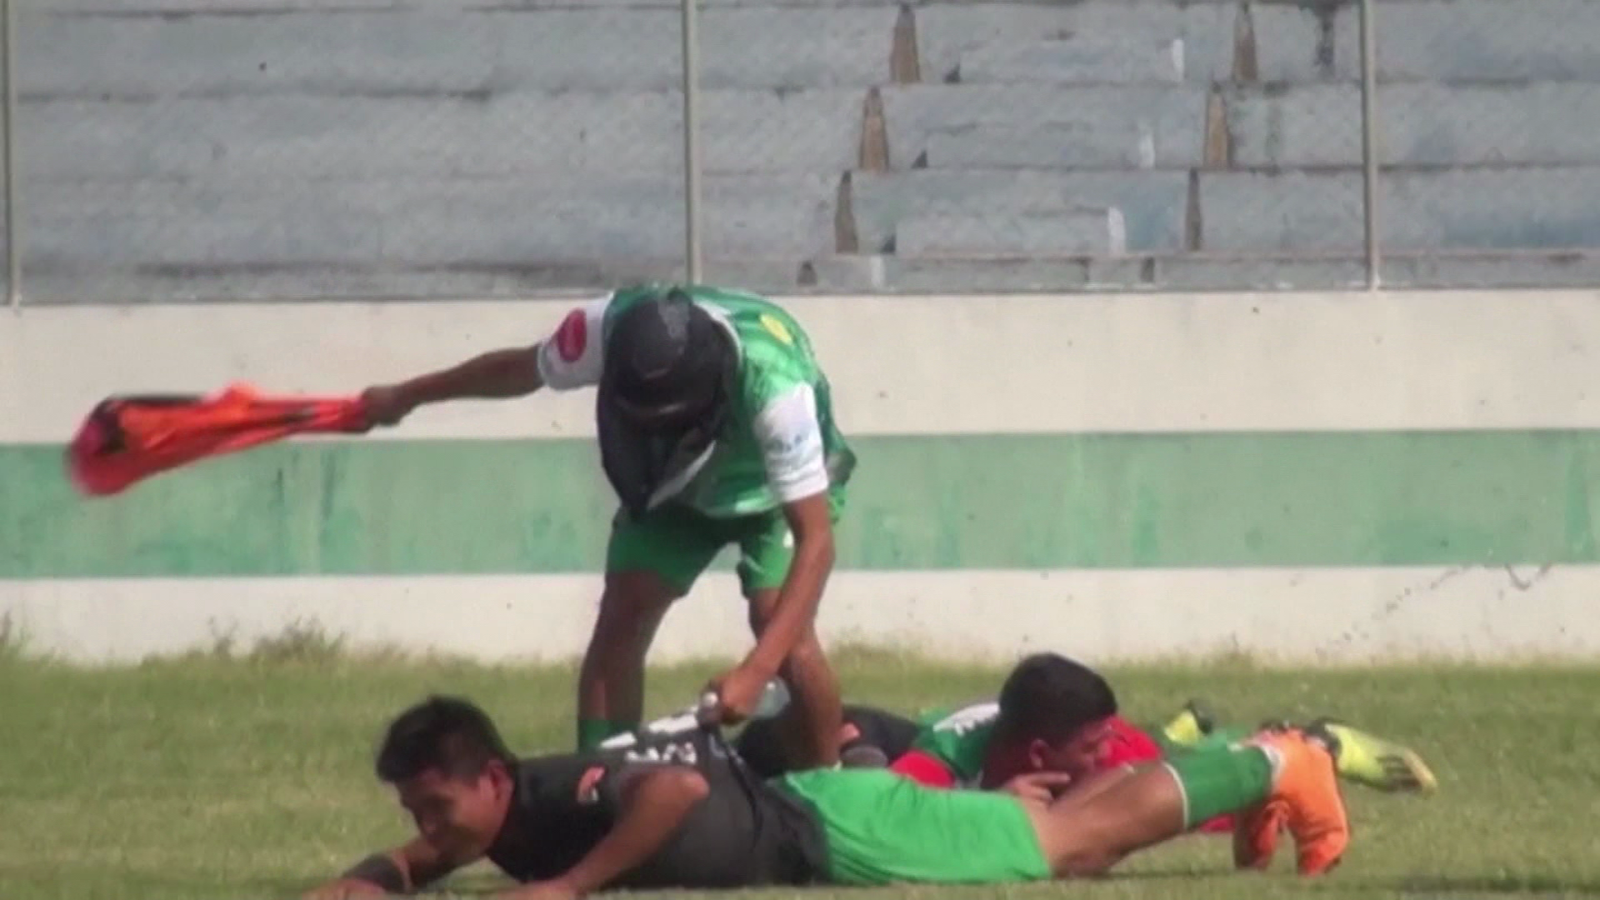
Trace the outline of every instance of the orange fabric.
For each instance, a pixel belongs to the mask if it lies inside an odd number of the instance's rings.
[[[67,469],[74,483],[87,495],[116,494],[146,478],[206,458],[228,454],[302,433],[361,432],[369,423],[358,397],[329,398],[262,395],[247,384],[234,384],[217,396],[183,395],[137,395],[109,397],[98,404],[81,425],[66,452]]]

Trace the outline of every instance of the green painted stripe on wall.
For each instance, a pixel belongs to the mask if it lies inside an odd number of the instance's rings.
[[[1600,492],[1600,431],[1537,432],[990,435],[857,438],[861,461],[840,537],[842,569],[892,569],[1422,565],[1597,562],[1593,497]],[[226,576],[231,575],[546,573],[598,570],[612,506],[589,441],[318,442],[266,448],[158,477],[115,499],[76,499],[62,476],[58,449],[44,446],[0,446],[0,577]]]

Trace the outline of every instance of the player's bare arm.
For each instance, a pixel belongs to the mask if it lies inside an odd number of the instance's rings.
[[[801,383],[770,397],[753,420],[753,431],[761,450],[767,488],[774,496],[788,558],[780,581],[765,590],[749,593],[756,645],[739,666],[714,681],[724,723],[746,718],[762,697],[762,685],[779,673],[791,686],[795,703],[783,722],[788,755],[796,768],[833,765],[840,759],[837,738],[843,712],[837,679],[822,650],[815,628],[820,599],[837,557],[833,525],[838,501],[816,386]]]
[[[535,900],[558,897],[580,897],[601,889],[642,863],[662,848],[695,806],[708,796],[710,788],[705,778],[692,768],[680,766],[651,766],[620,773],[621,810],[615,825],[584,857],[562,876],[549,882],[531,883],[500,895],[503,900]]]
[[[798,644],[812,631],[824,586],[835,562],[836,552],[829,504],[826,494],[820,493],[784,505],[784,513],[795,542],[793,561],[781,588],[772,614],[752,650],[740,666],[718,681],[719,693],[724,709],[741,718],[748,716],[754,708],[767,681],[774,677]]]
[[[540,344],[528,347],[504,348],[481,354],[455,366],[420,376],[400,383],[370,388],[362,394],[370,419],[376,424],[395,424],[419,406],[459,399],[499,399],[526,396],[544,386],[539,366]]]
[[[447,858],[421,838],[417,838],[389,851],[373,853],[361,860],[336,879],[307,892],[306,900],[342,900],[348,898],[412,893],[441,879],[463,865]]]

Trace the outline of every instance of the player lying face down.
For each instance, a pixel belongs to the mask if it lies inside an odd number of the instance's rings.
[[[1024,882],[1102,873],[1128,854],[1174,837],[1217,813],[1239,812],[1235,864],[1259,868],[1272,860],[1282,825],[1294,836],[1301,873],[1320,874],[1338,864],[1350,835],[1326,734],[1294,729],[1262,734],[1243,745],[1200,751],[1170,762],[1111,772],[1057,798],[1058,774],[1019,775],[1006,792],[933,789],[883,769],[819,769],[762,780],[711,730],[645,736],[632,748],[518,758],[509,753],[488,716],[466,700],[434,697],[404,712],[388,727],[375,767],[413,819],[418,836],[391,851],[375,854],[307,895],[318,900],[421,889],[483,858],[520,883],[507,898],[569,898],[606,888],[716,888],[785,885],[979,884]]]
[[[1039,653],[1021,660],[1005,681],[997,698],[950,710],[937,710],[913,720],[870,706],[846,705],[844,728],[839,737],[841,756],[846,765],[885,766],[930,786],[994,788],[1029,772],[1059,772],[1080,782],[1097,773],[1132,764],[1152,762],[1243,740],[1261,728],[1219,727],[1199,702],[1193,701],[1164,725],[1141,727],[1121,715],[1112,688],[1098,672],[1057,654]],[[1437,786],[1433,775],[1420,756],[1407,747],[1324,717],[1314,724],[1339,738],[1338,772],[1345,780],[1388,792],[1429,792]],[[741,732],[735,745],[751,767],[769,778],[785,771],[774,723],[754,722]],[[1234,823],[1225,816],[1204,824],[1203,831],[1230,832]]]

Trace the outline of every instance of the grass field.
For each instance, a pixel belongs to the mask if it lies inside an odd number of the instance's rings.
[[[568,747],[573,673],[569,669],[493,667],[387,658],[351,659],[325,643],[300,640],[238,654],[212,654],[113,669],[83,669],[0,653],[0,899],[290,897],[373,848],[407,836],[407,821],[370,773],[370,752],[386,717],[430,691],[462,693],[484,704],[520,750]],[[1227,721],[1333,713],[1412,742],[1431,761],[1442,786],[1426,800],[1349,790],[1356,840],[1343,868],[1322,882],[1299,881],[1282,860],[1271,874],[1232,875],[1225,839],[1193,836],[1147,854],[1103,882],[988,890],[811,891],[805,897],[1033,897],[1070,891],[1074,896],[1132,898],[1600,896],[1600,770],[1592,751],[1600,742],[1600,669],[1404,669],[1330,673],[1265,671],[1234,662],[1186,668],[1111,669],[1124,709],[1139,721],[1162,718],[1192,695],[1207,697]],[[999,669],[937,666],[898,656],[852,650],[839,659],[848,697],[906,710],[987,695],[998,686]],[[680,705],[710,670],[710,665],[653,671],[651,711]],[[491,870],[473,869],[445,886],[450,892],[483,893],[504,883]]]

